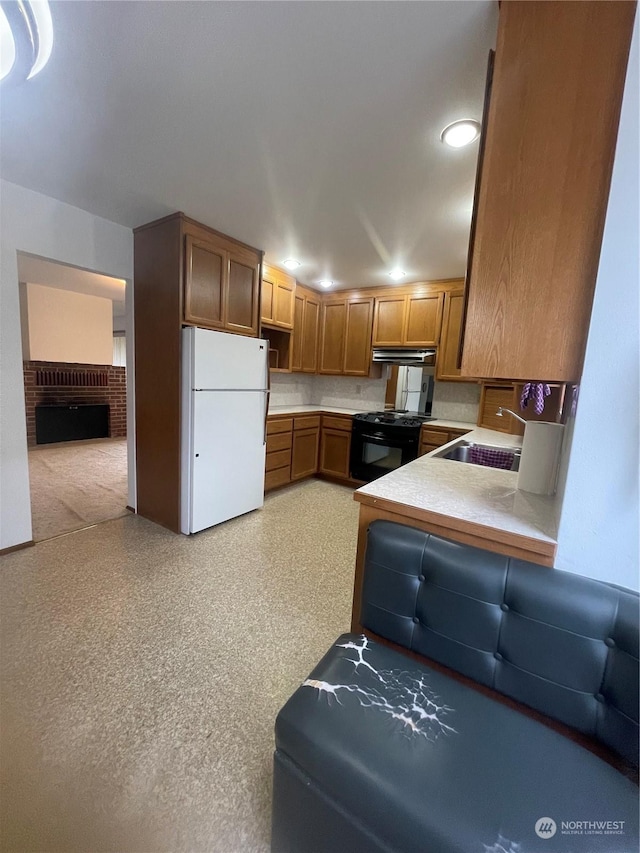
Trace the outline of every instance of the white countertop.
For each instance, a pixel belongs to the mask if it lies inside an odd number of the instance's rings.
[[[544,496],[518,491],[516,487],[518,474],[514,472],[437,458],[444,448],[438,449],[358,489],[356,494],[390,501],[443,516],[449,519],[454,519],[555,545],[557,540],[555,496]],[[451,442],[445,447],[452,447],[464,439],[499,446],[522,446],[522,437],[476,427],[463,438]]]
[[[315,412],[322,412],[349,415],[353,415],[363,411],[362,408],[353,409],[349,408],[343,408],[321,405],[295,405],[269,406],[268,414],[271,416],[280,415],[291,415]]]

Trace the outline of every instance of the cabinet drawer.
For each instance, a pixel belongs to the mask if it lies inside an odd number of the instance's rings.
[[[421,444],[419,451],[419,456],[421,456],[431,452],[436,449],[437,449],[442,445],[425,444]]]
[[[267,442],[266,446],[267,454],[277,451],[285,450],[291,448],[292,442],[292,433],[290,431],[267,436]]]
[[[432,444],[436,446],[440,446],[443,444],[448,443],[449,435],[447,431],[441,431],[433,429],[422,429],[421,440],[424,443]]]
[[[290,466],[284,467],[269,471],[265,475],[265,491],[284,485],[290,482]]]
[[[265,466],[266,471],[270,471],[290,464],[291,460],[291,450],[289,449],[282,450],[268,453],[267,452]]]
[[[273,419],[269,418],[267,422],[267,435],[271,435],[279,433],[290,432],[293,426],[293,418],[285,418]]]
[[[464,429],[460,430],[457,429],[449,430],[449,442],[455,439],[463,436],[470,432],[472,428],[470,426],[468,429]]]
[[[320,415],[313,415],[315,416],[294,417],[294,430],[306,429],[319,428],[320,424]]]
[[[342,417],[323,416],[322,421],[323,428],[328,428],[347,431],[351,432],[352,426],[352,417]]]

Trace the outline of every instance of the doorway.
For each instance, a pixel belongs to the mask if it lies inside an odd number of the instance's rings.
[[[35,543],[127,514],[128,494],[127,426],[127,393],[125,281],[39,257],[18,253],[18,269],[26,419],[33,537]]]

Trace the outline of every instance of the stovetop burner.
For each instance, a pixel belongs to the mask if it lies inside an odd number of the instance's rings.
[[[433,420],[434,418],[418,412],[411,412],[404,410],[386,410],[379,412],[371,412],[359,413],[353,416],[354,418],[368,423],[387,424],[398,426],[416,427],[426,422]]]

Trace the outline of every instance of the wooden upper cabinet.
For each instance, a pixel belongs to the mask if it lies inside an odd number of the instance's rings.
[[[304,317],[305,297],[299,289],[295,294],[294,303],[293,336],[292,346],[291,367],[292,371],[302,371],[303,332],[304,326]]]
[[[228,288],[226,310],[225,328],[230,331],[235,331],[246,335],[257,336],[258,332],[259,265],[256,267],[255,258],[240,249],[229,254]]]
[[[320,310],[320,298],[308,294],[305,298],[302,350],[302,372],[316,373],[317,367],[317,358]]]
[[[403,347],[436,346],[439,340],[442,317],[443,294],[435,292],[425,293],[418,292],[395,296],[383,296],[375,299],[375,307],[373,329],[373,345],[380,347]]]
[[[262,323],[274,327],[289,330],[293,330],[294,320],[294,304],[296,284],[295,278],[273,267],[265,265],[263,269],[261,315]]]
[[[184,322],[202,327],[229,331],[251,336],[258,335],[261,252],[246,246],[189,221],[185,232]]]
[[[321,309],[321,326],[319,364],[319,374],[341,374],[343,369],[345,346],[346,322],[346,299],[332,301],[323,301]]]
[[[319,362],[319,373],[339,375],[368,376],[371,368],[371,347],[373,298],[337,298],[323,299],[322,305]]]
[[[346,304],[346,318],[345,341],[343,365],[342,373],[346,375],[368,376],[371,368],[371,346],[372,330],[373,298],[362,298],[360,299],[349,299]]]
[[[405,346],[434,346],[438,343],[442,318],[443,293],[437,294],[407,296],[407,302],[404,341]]]
[[[436,379],[443,381],[465,381],[466,378],[461,377],[460,370],[457,366],[457,358],[464,303],[464,290],[454,291],[445,293],[442,327],[439,345],[436,360]]]
[[[312,291],[297,285],[295,291],[293,307],[293,335],[291,369],[295,372],[302,372],[315,373],[317,366],[317,356],[320,307],[320,297]]]
[[[227,253],[210,242],[187,236],[185,244],[185,260],[186,264],[184,310],[185,322],[217,328],[224,328],[225,304],[226,291],[224,285],[225,273],[228,263]]]
[[[477,205],[473,262],[469,275],[462,375],[565,382],[580,380],[593,299],[625,77],[635,11],[635,2],[509,2],[501,3],[491,95]]]
[[[402,346],[404,342],[405,319],[406,313],[406,296],[387,296],[375,299],[375,306],[373,330],[373,346]]]

